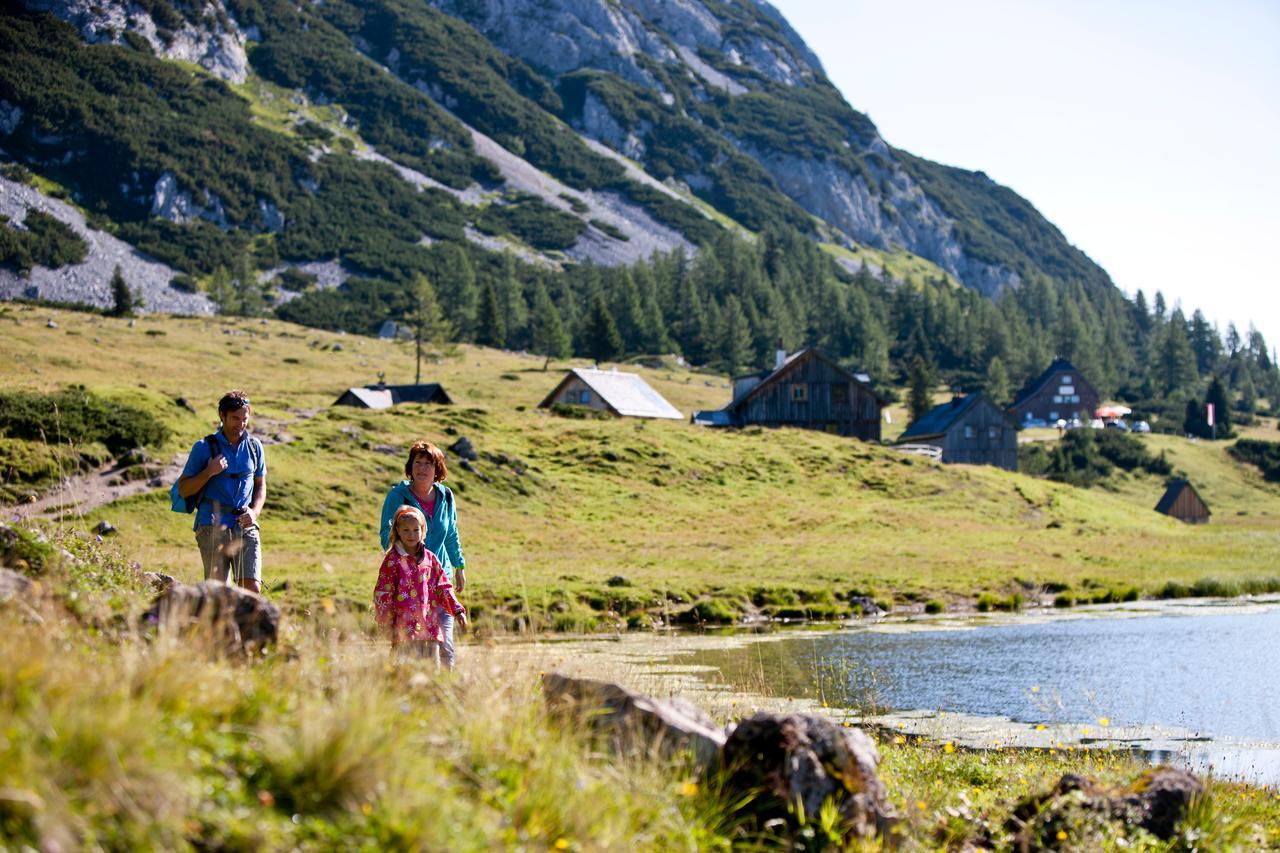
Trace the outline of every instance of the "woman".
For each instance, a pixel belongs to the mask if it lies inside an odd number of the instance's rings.
[[[458,534],[456,507],[453,494],[443,483],[448,475],[444,453],[430,442],[420,441],[410,447],[404,470],[408,479],[395,484],[387,495],[382,509],[380,531],[381,544],[384,552],[390,547],[394,519],[399,508],[406,505],[418,508],[427,520],[425,547],[439,559],[456,593],[461,594],[466,586],[465,563]],[[454,667],[455,653],[453,634],[454,618],[442,608],[437,608],[437,615],[443,635],[442,662],[450,669]]]

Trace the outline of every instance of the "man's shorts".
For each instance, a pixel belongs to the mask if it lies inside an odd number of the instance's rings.
[[[262,561],[259,529],[256,525],[247,529],[208,525],[197,527],[196,536],[203,564],[205,580],[212,579],[226,582],[251,580],[262,582]]]

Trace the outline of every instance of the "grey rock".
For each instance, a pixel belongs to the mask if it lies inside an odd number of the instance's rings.
[[[865,596],[850,597],[849,603],[850,607],[855,613],[859,613],[863,616],[880,616],[885,615],[886,611],[877,604],[872,598]]]
[[[0,133],[7,135],[12,134],[17,128],[21,122],[23,114],[22,109],[16,105],[11,104],[5,100],[0,100]]]
[[[626,578],[620,575],[616,575],[611,577],[606,581],[606,585],[610,587],[623,587],[630,586],[631,582]]]
[[[30,597],[37,589],[36,582],[25,575],[7,568],[0,568],[0,602],[12,600],[23,600]]]
[[[105,536],[112,535],[118,532],[116,528],[108,521],[102,519],[93,529],[93,531],[100,536]]]
[[[52,270],[37,266],[24,278],[11,270],[0,268],[0,299],[31,297],[110,308],[113,304],[110,282],[117,265],[132,289],[142,297],[142,310],[188,315],[214,313],[216,307],[206,295],[181,291],[171,287],[170,283],[177,271],[139,252],[116,237],[88,227],[82,214],[68,203],[46,196],[37,189],[0,176],[0,213],[14,222],[23,221],[30,209],[39,210],[67,224],[87,245],[86,259],[79,264]]]
[[[469,438],[465,436],[461,436],[454,442],[447,449],[462,459],[475,461],[478,457],[478,453]]]
[[[177,582],[175,578],[167,574],[155,572],[141,572],[141,578],[149,584],[157,592],[163,592],[174,586]]]
[[[46,324],[46,328],[55,329],[59,328],[58,323],[52,319],[49,319]]]
[[[862,730],[843,726],[828,717],[809,715],[779,715],[760,713],[738,723],[728,737],[721,752],[720,779],[731,799],[748,798],[746,807],[762,827],[777,820],[798,829],[795,804],[803,806],[804,815],[817,815],[828,799],[838,807],[845,833],[863,839],[886,833],[899,818],[877,773],[879,757],[873,740]]]
[[[549,672],[542,678],[542,688],[549,709],[583,723],[606,738],[612,747],[622,755],[655,754],[669,757],[680,753],[691,752],[701,767],[708,768],[714,765],[725,742],[725,733],[704,711],[684,699],[657,699],[636,693],[618,685],[595,680],[574,678]]]
[[[25,5],[30,10],[48,12],[75,27],[83,40],[91,44],[104,42],[122,44],[125,32],[132,32],[144,37],[158,56],[197,64],[213,75],[229,82],[242,83],[247,79],[248,63],[245,48],[246,37],[235,22],[234,17],[221,0],[208,0],[192,7],[200,9],[201,17],[198,25],[186,19],[179,28],[162,35],[150,13],[139,5],[118,0],[28,0]]]
[[[211,652],[225,654],[243,654],[264,646],[274,644],[278,636],[280,609],[262,596],[242,588],[217,581],[204,581],[196,585],[174,584],[158,596],[142,618],[143,626],[156,626],[159,630],[207,642]]]
[[[120,456],[118,460],[119,467],[127,467],[135,465],[144,464],[150,461],[150,456],[144,448],[136,447],[127,451]]]

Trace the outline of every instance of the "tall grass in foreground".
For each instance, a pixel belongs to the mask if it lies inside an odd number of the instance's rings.
[[[539,690],[539,654],[464,644],[461,670],[451,676],[412,664],[392,665],[386,647],[368,637],[364,615],[320,608],[313,616],[290,612],[280,648],[250,661],[228,661],[171,637],[143,638],[132,627],[150,595],[123,558],[87,541],[63,540],[85,562],[74,568],[48,565],[40,582],[58,598],[33,604],[0,603],[0,847],[130,850],[162,849],[569,850],[692,850],[772,847],[775,840],[746,834],[727,799],[683,762],[616,757],[575,728],[547,717]],[[953,848],[988,831],[1002,844],[999,828],[1019,797],[1051,786],[1063,772],[1084,772],[1118,784],[1137,775],[1138,763],[1118,753],[972,752],[887,735],[881,741],[884,778],[904,819],[902,848]],[[1182,850],[1280,847],[1280,801],[1274,791],[1215,783],[1212,798],[1174,844],[1141,839],[1126,849]],[[798,839],[814,850],[828,837],[819,814],[812,834]],[[627,682],[637,674],[622,667],[585,674]],[[1077,849],[1095,849],[1083,835]]]

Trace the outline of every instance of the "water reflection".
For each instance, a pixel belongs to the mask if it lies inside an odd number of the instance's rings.
[[[805,696],[865,712],[876,706],[894,709],[937,709],[1037,723],[1075,723],[1099,727],[1160,726],[1185,730],[1194,736],[1280,742],[1280,609],[1258,613],[1196,616],[1171,615],[1117,619],[1089,618],[948,630],[888,634],[857,630],[697,653],[696,663],[716,666],[733,685],[780,696]],[[1229,775],[1280,778],[1280,754],[1273,749],[1224,753],[1209,743],[1191,742],[1180,753],[1203,770],[1210,766]]]

